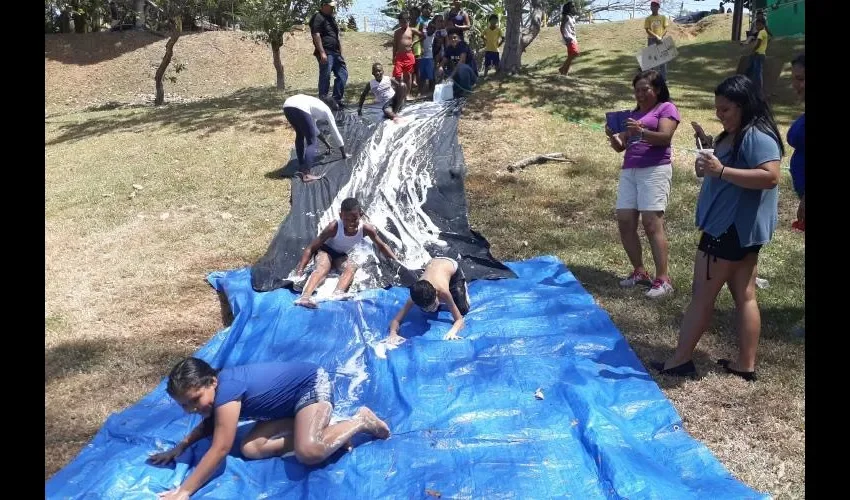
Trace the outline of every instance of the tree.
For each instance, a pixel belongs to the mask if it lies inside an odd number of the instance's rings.
[[[312,0],[246,0],[242,6],[242,15],[248,29],[252,31],[252,36],[256,41],[268,44],[271,48],[274,68],[276,72],[276,87],[281,90],[285,88],[285,73],[280,51],[284,41],[284,35],[291,32],[295,26],[307,22],[307,16],[314,6]]]
[[[247,28],[253,32],[251,36],[257,41],[268,44],[271,48],[274,68],[276,72],[276,88],[283,90],[285,86],[285,72],[280,50],[284,42],[284,35],[292,32],[296,26],[307,23],[311,14],[317,9],[317,2],[313,0],[245,0],[242,4],[242,16]],[[351,0],[337,0],[337,7],[346,7],[351,4]]]
[[[158,12],[160,19],[160,24],[169,34],[164,56],[155,74],[155,80],[156,94],[154,104],[158,106],[164,104],[164,92],[163,79],[166,71],[172,59],[174,46],[183,32],[183,17],[193,19],[204,4],[212,4],[214,0],[160,0],[158,7]],[[178,73],[182,68],[182,64],[177,67]]]
[[[347,25],[348,31],[358,32],[358,29],[354,15],[350,15],[348,19]]]
[[[538,35],[540,31],[542,23],[544,8],[542,0],[527,0],[528,10],[524,12],[524,0],[505,0],[507,19],[507,27],[505,33],[505,40],[501,65],[506,71],[512,74],[517,73],[521,66],[521,60],[522,54]]]
[[[100,30],[101,24],[108,14],[107,3],[99,0],[45,0],[45,32],[54,32],[71,33],[70,25],[72,20],[74,24],[73,32],[82,33]]]

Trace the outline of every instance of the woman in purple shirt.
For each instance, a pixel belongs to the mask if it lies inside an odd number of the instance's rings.
[[[626,130],[617,134],[606,125],[606,131],[612,148],[618,152],[625,151],[623,166],[620,175],[616,208],[619,231],[623,246],[633,267],[631,274],[619,284],[624,287],[633,287],[638,284],[652,285],[645,295],[651,298],[658,298],[671,294],[673,290],[668,272],[668,244],[664,229],[663,218],[669,198],[672,183],[671,142],[680,120],[679,112],[670,99],[669,91],[663,77],[656,70],[648,70],[640,73],[632,80],[637,106],[626,121]],[[641,243],[638,233],[638,222],[640,218],[650,244],[656,271],[655,280],[650,277],[643,264]]]
[[[332,386],[327,372],[316,364],[301,362],[271,362],[245,365],[216,370],[203,360],[190,357],[178,363],[169,374],[167,391],[187,413],[199,413],[205,418],[187,437],[171,450],[150,457],[152,464],[171,462],[195,442],[212,434],[212,445],[180,487],[160,497],[170,500],[186,500],[207,482],[232,448],[239,420],[254,420],[259,421],[241,443],[242,454],[248,459],[260,459],[283,455],[292,451],[300,462],[307,465],[319,464],[343,446],[350,446],[350,439],[360,431],[385,440],[390,434],[388,426],[366,407],[361,407],[352,419],[329,425],[332,409]]]

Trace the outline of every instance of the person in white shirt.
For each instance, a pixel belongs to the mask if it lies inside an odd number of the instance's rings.
[[[578,12],[573,1],[569,1],[563,5],[561,19],[561,24],[560,28],[563,42],[567,48],[567,58],[559,69],[559,72],[564,75],[567,75],[570,69],[572,61],[579,55],[579,49],[577,41],[576,28],[576,19]]]
[[[374,78],[366,85],[361,95],[358,108],[358,115],[362,115],[362,109],[367,95],[371,92],[375,96],[375,101],[381,108],[386,118],[398,123],[400,118],[398,114],[404,103],[405,86],[404,83],[385,75],[381,63],[374,63],[372,67],[372,74]]]
[[[321,178],[308,173],[316,154],[316,138],[320,140],[328,147],[328,154],[331,150],[331,146],[318,128],[317,123],[321,119],[327,122],[344,158],[351,158],[345,151],[343,139],[337,127],[333,113],[323,101],[314,97],[302,94],[296,94],[285,100],[283,107],[283,112],[287,120],[292,126],[296,132],[295,147],[299,166],[298,173],[304,182],[309,182]]]

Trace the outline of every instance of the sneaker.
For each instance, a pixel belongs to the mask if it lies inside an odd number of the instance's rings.
[[[656,279],[652,282],[652,286],[649,291],[646,292],[646,296],[650,298],[657,299],[671,294],[675,291],[672,286],[669,282],[662,279]]]
[[[630,288],[640,284],[650,285],[652,281],[651,278],[646,271],[640,271],[634,270],[628,277],[620,282],[620,286],[626,288]]]

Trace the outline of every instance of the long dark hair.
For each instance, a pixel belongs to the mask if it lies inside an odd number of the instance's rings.
[[[634,87],[638,81],[643,79],[647,80],[656,92],[658,103],[666,102],[670,102],[670,94],[665,79],[658,71],[650,69],[645,71],[640,72],[633,78],[632,85]],[[640,108],[638,104],[634,111],[639,111]]]
[[[573,1],[567,1],[563,6],[561,15],[565,17],[566,15],[574,16],[578,14],[578,12]]]
[[[785,154],[784,147],[771,110],[762,93],[749,78],[743,75],[732,75],[719,84],[715,90],[715,96],[721,96],[741,107],[741,126],[734,138],[732,153],[733,161],[737,159],[741,143],[747,133],[752,127],[770,136],[776,140],[782,156]],[[715,143],[720,143],[728,134],[725,130],[719,134]]]
[[[173,397],[178,397],[184,395],[190,390],[207,387],[213,383],[217,376],[218,371],[213,368],[206,362],[197,358],[189,357],[176,364],[169,375],[167,386],[167,393]]]

